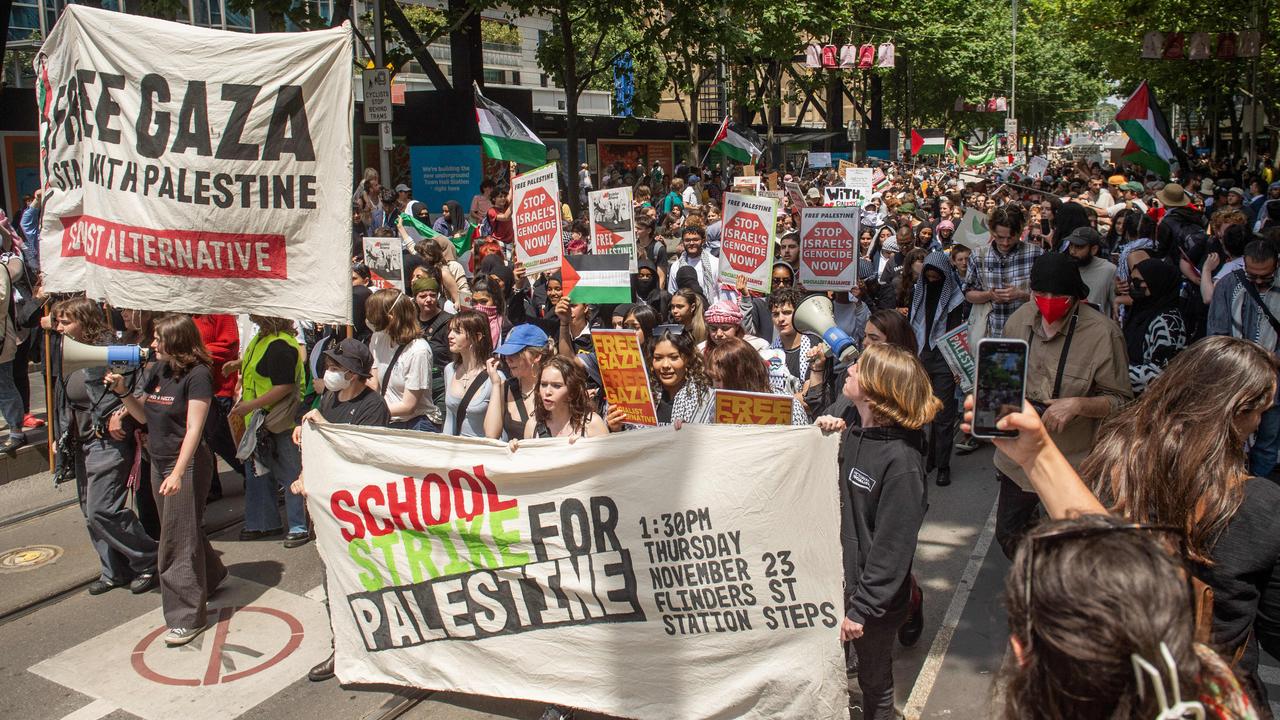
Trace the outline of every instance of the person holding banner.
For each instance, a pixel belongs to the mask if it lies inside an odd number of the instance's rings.
[[[668,326],[655,340],[649,351],[649,366],[657,416],[659,425],[669,425],[678,422],[691,422],[706,413],[705,407],[711,400],[709,385],[703,369],[702,355],[696,350],[696,344],[687,332],[675,332]]]
[[[445,367],[445,402],[446,410],[444,434],[469,437],[485,437],[485,419],[493,388],[485,369],[485,361],[492,355],[493,347],[488,318],[473,310],[463,310],[449,321],[448,346],[454,360]]]
[[[844,550],[846,613],[839,631],[841,642],[852,642],[863,699],[863,716],[869,720],[891,720],[895,717],[892,651],[898,630],[908,616],[913,593],[911,573],[918,537],[928,503],[922,428],[940,411],[941,402],[933,395],[928,375],[915,354],[890,344],[869,345],[849,371],[842,394],[856,406],[861,425],[845,428],[845,421],[826,415],[816,422],[826,432],[843,431],[840,456],[841,542]]]
[[[758,351],[741,338],[730,336],[719,341],[714,345],[708,345],[706,352],[706,375],[713,389],[738,391],[789,396],[787,392],[778,392],[771,384],[768,370]],[[801,404],[791,396],[791,426],[809,425],[809,419]],[[709,419],[713,411],[714,403],[707,403],[707,417],[698,421],[702,422],[713,422]]]
[[[527,418],[522,436],[526,439],[539,438],[568,438],[571,443],[582,437],[595,437],[609,434],[609,428],[601,417],[592,410],[593,403],[587,391],[587,376],[582,364],[557,354],[543,359],[538,368],[537,399],[532,417]],[[513,438],[510,445],[513,452],[518,446],[518,441]]]
[[[505,340],[493,353],[499,357],[485,359],[485,369],[496,399],[488,403],[484,420],[485,436],[494,439],[515,439],[525,437],[525,427],[538,402],[538,369],[551,352],[549,336],[540,328],[532,324],[522,324],[513,328]]]
[[[195,324],[186,315],[172,314],[155,321],[153,348],[157,359],[144,372],[134,395],[130,393],[123,375],[108,372],[103,383],[122,400],[132,418],[147,426],[151,468],[151,486],[160,504],[161,526],[158,563],[163,613],[169,631],[163,641],[170,647],[185,645],[205,630],[207,623],[207,598],[229,574],[203,530],[203,516],[212,475],[216,471],[215,458],[203,442],[203,430],[214,390],[209,356]]]

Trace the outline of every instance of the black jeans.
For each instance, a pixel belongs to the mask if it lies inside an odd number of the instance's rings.
[[[863,720],[895,720],[895,700],[892,653],[897,639],[897,631],[908,614],[909,603],[887,613],[884,617],[871,619],[865,623],[862,637],[851,642],[857,658],[857,671],[859,686],[863,695]]]
[[[1006,475],[998,471],[996,477],[1000,485],[999,490],[995,536],[1006,557],[1012,559],[1022,538],[1040,516],[1040,501],[1037,493],[1025,491]]]
[[[958,414],[958,403],[956,397],[956,383],[951,369],[940,351],[935,348],[921,353],[921,360],[929,376],[933,393],[942,403],[942,408],[928,426],[928,447],[926,455],[926,471],[934,469],[950,471],[954,436]]]

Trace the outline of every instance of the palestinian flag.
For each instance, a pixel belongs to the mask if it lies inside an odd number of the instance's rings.
[[[966,146],[962,140],[960,144],[960,150],[961,164],[967,167],[976,167],[994,163],[996,155],[996,138],[992,138],[980,145],[972,147]]]
[[[632,296],[629,268],[630,256],[625,254],[604,254],[600,255],[567,255],[563,257],[561,273],[562,290],[573,303],[594,304],[614,304],[631,302]]]
[[[913,155],[942,155],[946,144],[945,134],[942,129],[925,129],[917,130],[913,129],[911,133],[911,151]]]
[[[545,165],[547,161],[545,144],[510,111],[484,97],[477,86],[474,90],[476,106],[476,116],[484,152],[491,159],[512,162],[535,167]]]
[[[945,145],[945,157],[950,161],[955,162],[959,162],[959,154],[956,149],[951,140],[947,138]]]
[[[1171,177],[1172,166],[1177,163],[1177,156],[1166,119],[1158,107],[1148,83],[1144,80],[1117,113],[1115,119],[1129,139],[1121,158],[1144,167],[1167,180]]]
[[[719,128],[707,152],[717,150],[729,158],[744,164],[751,164],[763,151],[746,134],[738,132],[727,115]]]
[[[462,263],[464,267],[468,267],[468,262],[473,245],[473,239],[478,227],[469,221],[466,230],[458,236],[448,238],[453,246],[458,262]],[[402,224],[407,233],[416,241],[426,239],[434,239],[445,237],[421,221],[407,213],[401,213]]]

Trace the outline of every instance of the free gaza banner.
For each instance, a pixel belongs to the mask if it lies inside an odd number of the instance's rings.
[[[858,250],[857,242],[861,211],[855,207],[837,207],[833,208],[804,208],[801,213],[800,229],[801,249],[798,281],[808,291],[851,291],[856,283],[856,273]]]
[[[837,436],[808,427],[686,425],[681,429],[645,429],[597,438],[521,440],[514,453],[502,442],[332,424],[305,424],[302,439],[309,507],[325,568],[335,641],[337,676],[346,683],[388,683],[565,705],[626,718],[847,718],[847,684],[838,630],[843,611],[837,487]]]
[[[747,289],[767,294],[770,289],[778,200],[773,198],[728,193],[724,194],[724,207],[721,242],[720,272],[722,281],[730,285],[734,285],[739,277],[745,277]]]
[[[42,184],[45,189],[40,251],[47,292],[80,292],[118,307],[197,313],[248,313],[342,323],[351,322],[350,274],[352,159],[351,29],[347,27],[310,32],[245,35],[72,5],[65,10],[36,57]]]
[[[517,260],[522,263],[527,273],[532,274],[560,269],[563,250],[558,189],[555,163],[550,163],[513,179],[513,209],[512,218]]]

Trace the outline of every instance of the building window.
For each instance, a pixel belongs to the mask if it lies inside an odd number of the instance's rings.
[[[7,37],[8,41],[23,40],[41,35],[40,9],[39,0],[13,0]]]
[[[232,31],[253,32],[254,28],[252,15],[247,13],[239,13],[226,9],[225,0],[191,0],[191,24],[198,26]]]

